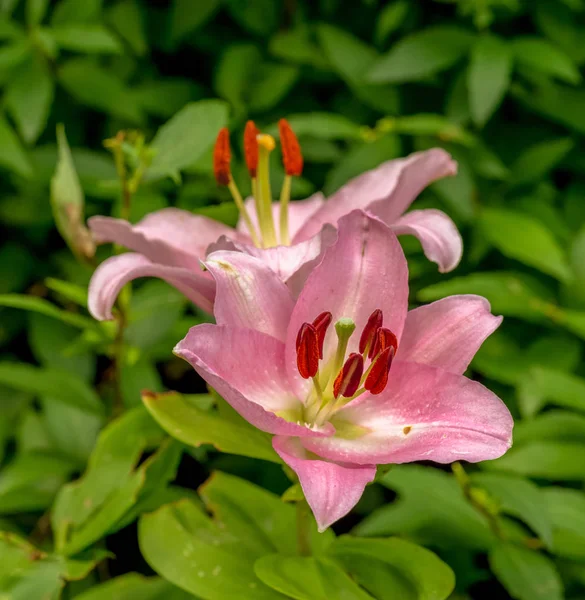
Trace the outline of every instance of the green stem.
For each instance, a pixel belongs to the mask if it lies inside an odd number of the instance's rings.
[[[298,552],[300,556],[312,556],[311,548],[309,536],[310,516],[310,511],[306,500],[297,501],[297,536]]]

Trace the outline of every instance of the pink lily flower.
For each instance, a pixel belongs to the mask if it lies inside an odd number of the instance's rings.
[[[268,156],[275,143],[271,136],[259,135],[253,123],[249,122],[245,134],[246,159],[256,195],[244,203],[231,176],[228,130],[222,130],[218,137],[214,165],[217,182],[229,187],[242,215],[236,228],[175,208],[166,208],[149,215],[135,225],[121,219],[99,216],[89,218],[88,225],[98,243],[112,242],[127,248],[133,252],[106,259],[95,272],[89,286],[89,311],[97,320],[112,319],[112,307],[119,292],[125,284],[134,279],[147,276],[161,278],[178,289],[197,306],[208,312],[212,311],[215,294],[215,284],[212,275],[201,270],[200,263],[211,250],[230,249],[252,254],[265,262],[295,291],[301,288],[310,271],[321,259],[324,251],[335,239],[335,226],[339,218],[355,209],[366,210],[388,224],[398,234],[414,235],[419,239],[428,258],[438,264],[441,272],[451,271],[459,263],[462,252],[462,241],[456,226],[446,214],[436,209],[415,210],[404,214],[417,195],[434,180],[456,174],[457,166],[448,153],[438,148],[413,154],[403,159],[392,160],[351,180],[326,201],[322,193],[318,193],[305,200],[290,202],[290,177],[301,174],[303,162],[298,143],[286,121],[281,120],[281,138],[286,175],[280,202],[273,202],[269,184]],[[274,228],[274,222],[280,223],[280,228]]]
[[[511,446],[512,418],[504,403],[486,387],[462,375],[483,341],[500,325],[502,318],[493,316],[485,298],[470,295],[454,296],[408,311],[408,277],[406,260],[396,236],[382,221],[359,210],[339,219],[337,241],[326,250],[322,261],[312,270],[296,300],[281,279],[258,258],[242,253],[219,251],[210,254],[204,263],[216,282],[215,317],[218,325],[205,324],[193,327],[175,349],[241,416],[260,429],[273,435],[273,447],[285,463],[295,471],[321,531],[348,513],[359,500],[367,483],[375,479],[376,465],[426,460],[447,463],[458,460],[474,462],[500,457]]]

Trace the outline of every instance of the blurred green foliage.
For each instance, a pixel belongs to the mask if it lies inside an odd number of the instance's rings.
[[[585,196],[585,83],[585,0],[118,0],[0,0],[0,531],[0,597],[27,600],[64,597],[85,600],[341,598],[443,600],[457,584],[452,598],[585,599]],[[170,350],[190,326],[207,318],[161,281],[142,281],[133,289],[122,363],[113,369],[116,323],[95,323],[86,312],[87,284],[94,264],[110,252],[100,247],[95,258],[82,219],[93,214],[121,214],[120,187],[112,157],[101,143],[123,129],[140,130],[155,150],[130,210],[131,221],[170,204],[234,224],[237,213],[224,190],[217,189],[211,170],[211,147],[218,129],[228,123],[235,136],[234,177],[245,182],[240,140],[246,118],[270,133],[285,115],[300,137],[307,168],[292,190],[299,199],[320,188],[329,194],[354,175],[415,150],[442,145],[459,161],[459,176],[435,183],[415,205],[441,207],[455,219],[465,239],[464,261],[453,275],[439,275],[413,239],[403,240],[410,266],[413,305],[458,292],[485,295],[505,323],[481,348],[470,371],[504,399],[517,419],[514,447],[504,458],[452,474],[431,466],[395,466],[368,490],[355,512],[335,529],[355,537],[313,536],[314,558],[294,557],[294,509],[276,498],[287,486],[266,439],[212,397]],[[168,429],[185,422],[200,423],[174,441],[155,423],[140,401],[141,389],[203,394],[166,396]],[[194,490],[215,469],[219,471],[198,495]],[[61,214],[59,201],[78,208]],[[282,179],[282,169],[274,163],[274,180]],[[57,202],[54,221],[49,196]]]

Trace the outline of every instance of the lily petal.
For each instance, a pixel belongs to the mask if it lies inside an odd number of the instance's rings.
[[[462,257],[463,247],[462,239],[457,228],[451,219],[441,211],[433,209],[426,209],[409,212],[398,219],[390,226],[397,235],[412,235],[418,238],[428,259],[438,264],[440,273],[448,272],[454,269],[459,263]]]
[[[332,524],[350,512],[360,499],[367,484],[375,479],[376,471],[376,465],[356,465],[332,462],[308,457],[308,453],[302,446],[299,440],[295,438],[276,436],[273,440],[273,447],[282,460],[297,474],[306,499],[316,519],[319,531],[323,532]]]
[[[218,251],[209,255],[204,264],[214,277],[217,286],[214,313],[217,324],[253,329],[267,334],[281,341],[285,341],[288,322],[293,309],[294,301],[290,292],[278,275],[259,259],[239,252]]]
[[[90,218],[87,223],[98,243],[112,242],[144,255],[153,262],[199,270],[199,259],[204,257],[207,246],[222,235],[234,236],[235,230],[207,217],[192,214],[180,209],[170,207],[149,214],[135,225],[121,219],[98,216]]]
[[[294,240],[296,234],[319,209],[325,202],[325,198],[321,192],[317,192],[305,200],[296,200],[289,202],[288,209],[289,231],[289,237],[295,243],[301,240]],[[245,202],[246,209],[256,231],[259,231],[258,220],[255,205],[254,198],[247,198]],[[274,223],[278,225],[280,216],[280,203],[275,201],[272,205],[272,211]],[[236,229],[239,232],[249,235],[248,229],[242,217],[240,217]],[[315,235],[322,228],[318,227],[314,232]],[[280,229],[276,226],[277,236]],[[313,236],[307,236],[302,239],[307,239]]]
[[[259,259],[278,275],[281,280],[285,282],[296,298],[310,272],[321,259],[327,247],[331,246],[337,238],[337,231],[332,225],[325,225],[317,235],[310,239],[291,246],[278,246],[270,248],[259,248],[250,244],[231,240],[224,235],[206,249],[209,254],[221,250],[228,250],[246,253]]]
[[[420,363],[440,368],[459,374],[463,374],[483,342],[498,328],[502,321],[503,317],[491,315],[489,302],[484,297],[473,295],[459,295],[445,298],[430,304],[422,306],[408,312],[398,355],[399,360]]]
[[[276,339],[261,332],[240,328],[203,324],[190,329],[187,336],[175,346],[174,353],[189,362],[201,377],[213,388],[244,418],[259,429],[272,434],[303,436],[331,435],[335,429],[329,424],[321,428],[310,428],[304,424],[286,420],[274,413],[300,413],[301,404],[288,389],[284,367],[284,344]]]
[[[339,433],[334,437],[324,440],[303,440],[304,447],[325,459],[360,464],[386,464],[430,460],[441,463],[449,463],[459,460],[474,462],[497,458],[505,453],[511,445],[513,421],[509,411],[503,402],[489,390],[480,384],[462,376],[429,366],[397,361],[392,366],[388,388],[378,396],[362,396],[340,411],[332,421]],[[342,439],[344,422],[352,434]],[[362,436],[355,435],[361,428],[363,432]]]
[[[179,267],[156,264],[143,255],[135,253],[125,253],[108,259],[101,263],[92,276],[89,287],[88,298],[88,310],[93,317],[98,320],[107,320],[112,319],[112,308],[119,293],[123,286],[130,281],[142,277],[156,277],[164,280],[176,288],[197,306],[208,312],[212,311],[215,294],[215,284],[212,278],[199,269],[195,271]]]
[[[391,224],[400,217],[424,188],[437,179],[456,174],[457,164],[445,150],[438,148],[412,154],[405,158],[387,161],[378,167],[351,180],[330,197],[322,207],[310,219],[297,235],[295,241],[311,237],[326,223],[335,223],[345,214],[355,209],[367,210],[377,216],[387,224]]]
[[[311,322],[322,312],[332,312],[333,322],[344,317],[352,319],[356,325],[356,333],[350,338],[348,353],[357,351],[361,332],[372,312],[377,308],[383,311],[384,324],[400,339],[407,311],[408,291],[408,274],[406,260],[398,240],[388,227],[378,220],[361,211],[355,211],[339,220],[338,238],[335,244],[328,248],[322,261],[310,274],[294,308],[288,329],[286,347],[287,374],[298,396],[303,398],[308,388],[308,383],[299,376],[296,365],[296,336],[303,322]],[[323,356],[325,362],[332,356],[338,343],[334,333],[326,337]]]

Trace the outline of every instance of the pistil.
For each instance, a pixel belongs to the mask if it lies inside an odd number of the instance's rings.
[[[277,242],[273,219],[272,208],[272,194],[269,175],[269,160],[270,154],[275,147],[275,142],[272,136],[265,134],[260,134],[257,136],[258,146],[258,180],[256,188],[257,199],[257,211],[259,208],[259,222],[265,247],[272,247],[277,245]]]

